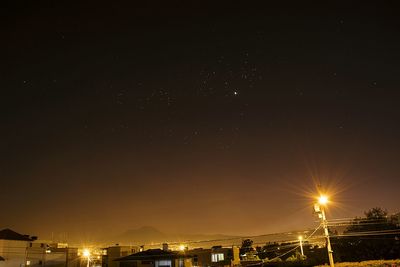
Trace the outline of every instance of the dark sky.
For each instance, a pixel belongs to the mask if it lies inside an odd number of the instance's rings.
[[[147,5],[106,3],[68,4],[57,1],[17,1],[12,6],[1,8],[1,39],[0,100],[1,128],[0,149],[1,203],[0,226],[48,238],[51,232],[67,232],[71,235],[105,232],[111,234],[149,224],[167,232],[257,234],[306,228],[314,225],[315,219],[311,213],[311,199],[305,192],[313,193],[317,182],[337,193],[329,210],[330,217],[353,217],[374,206],[384,207],[390,212],[399,212],[400,92],[400,23],[397,6],[387,1],[325,1],[320,6],[302,1],[289,1],[279,4],[268,1],[261,7],[249,3],[218,5],[198,1],[191,4]]]

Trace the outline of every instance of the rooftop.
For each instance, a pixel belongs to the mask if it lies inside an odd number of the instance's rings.
[[[32,239],[27,235],[23,235],[16,232],[10,229],[4,229],[0,231],[0,240],[10,240],[27,241],[32,241]]]
[[[189,256],[179,252],[173,251],[167,251],[160,249],[151,249],[144,251],[140,252],[121,258],[117,259],[117,261],[122,261],[143,260],[154,260],[167,259],[171,259],[189,257],[191,256]]]

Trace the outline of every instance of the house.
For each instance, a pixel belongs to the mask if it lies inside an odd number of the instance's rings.
[[[81,267],[81,258],[78,254],[78,249],[70,248],[65,244],[50,244],[47,242],[37,240],[37,237],[25,235],[20,234],[10,229],[5,229],[0,231],[0,267],[20,267],[24,266],[41,267],[45,266],[48,267]]]
[[[115,260],[122,257],[125,257],[132,254],[136,253],[140,251],[140,247],[136,246],[122,246],[117,245],[106,248],[103,249],[102,262],[102,267],[120,267],[120,262]]]
[[[204,249],[200,248],[187,251],[187,254],[191,255],[192,259],[192,265],[198,267],[231,267],[240,265],[239,248],[235,246],[231,247],[214,246],[210,249]]]
[[[46,244],[36,240],[31,240],[33,241],[28,242],[28,245],[26,249],[26,265],[29,266],[44,266],[47,245]]]
[[[43,266],[60,267],[78,267],[86,265],[86,261],[82,259],[78,252],[78,248],[72,248],[56,243],[52,244],[46,245],[46,251],[44,259],[44,263]]]
[[[120,263],[120,267],[192,267],[192,261],[191,256],[186,254],[187,253],[158,249],[148,249],[150,250],[143,251],[124,257],[115,260]]]
[[[31,262],[28,258],[28,248],[33,239],[26,235],[20,234],[10,229],[4,229],[0,231],[0,256],[3,260],[0,261],[0,267],[17,267],[29,265],[35,262]]]

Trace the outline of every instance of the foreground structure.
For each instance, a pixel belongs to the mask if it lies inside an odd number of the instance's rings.
[[[45,266],[48,267],[81,267],[84,263],[79,254],[77,248],[69,248],[67,244],[40,242],[35,236],[23,235],[16,232],[10,229],[4,229],[0,231],[0,267],[17,267],[28,266],[41,267]]]
[[[151,249],[116,259],[114,264],[110,262],[110,256],[107,261],[103,260],[103,267],[232,267],[240,265],[239,248],[237,247],[228,247],[228,248],[217,246],[210,249],[204,249],[200,248],[191,250],[175,251],[169,250],[167,245],[165,244],[162,249]],[[114,247],[111,251],[117,251]]]

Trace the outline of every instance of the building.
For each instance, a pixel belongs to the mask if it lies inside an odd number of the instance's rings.
[[[44,266],[47,246],[46,244],[36,240],[32,240],[31,242],[28,242],[28,246],[26,250],[26,265],[29,266]]]
[[[78,248],[70,248],[67,246],[56,243],[52,244],[46,246],[46,251],[44,259],[44,262],[43,266],[60,267],[76,267],[85,266],[85,260],[81,258],[78,252]]]
[[[72,248],[68,248],[68,244],[58,244],[60,243],[50,244],[47,242],[37,240],[35,236],[30,237],[27,235],[22,235],[10,229],[5,229],[0,231],[0,267],[44,267],[42,266],[51,267],[80,267],[82,263],[81,258],[78,254],[78,249]]]
[[[33,240],[35,238],[31,238],[27,235],[23,235],[16,232],[10,229],[4,229],[0,231],[0,257],[4,260],[0,260],[0,267],[20,267],[28,265],[39,264],[39,259],[37,262],[32,259],[32,261],[28,256],[28,248]],[[31,250],[30,256],[33,255]]]
[[[120,263],[120,267],[192,267],[192,257],[185,253],[181,252],[158,249],[148,249],[150,250],[143,251],[124,257],[120,258],[116,260]]]
[[[122,246],[117,245],[103,249],[102,262],[102,267],[120,267],[120,262],[115,260],[138,252],[140,251],[140,247],[134,246]]]
[[[192,261],[192,265],[198,267],[231,267],[240,265],[240,261],[239,248],[235,246],[231,247],[214,246],[210,249],[202,249],[202,248],[190,250],[186,253],[191,255]]]

